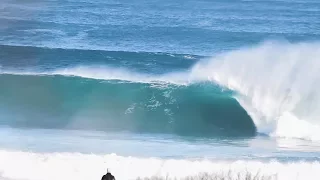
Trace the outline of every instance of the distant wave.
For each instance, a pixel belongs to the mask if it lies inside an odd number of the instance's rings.
[[[235,178],[239,175],[243,177],[247,174],[263,176],[268,177],[272,180],[283,180],[288,179],[307,180],[314,180],[319,179],[320,173],[319,174],[320,165],[318,161],[310,162],[297,162],[283,163],[275,161],[266,162],[237,160],[235,161],[218,160],[214,161],[206,160],[180,160],[168,159],[148,158],[126,157],[118,156],[115,154],[102,155],[73,153],[33,153],[25,152],[0,150],[0,168],[1,178],[14,180],[23,179],[36,180],[45,178],[48,180],[54,180],[58,179],[62,180],[73,179],[83,180],[94,179],[99,179],[106,172],[106,167],[113,173],[118,180],[134,180],[138,178],[165,177],[172,179],[176,178],[181,179],[191,176],[196,176],[202,173],[207,173],[213,176],[223,176],[227,177],[231,176]]]
[[[139,52],[117,51],[96,50],[90,49],[73,49],[51,48],[31,46],[22,46],[0,45],[0,72],[11,72],[16,74],[28,72],[35,74],[38,73],[51,73],[58,69],[62,71],[69,71],[68,74],[72,73],[72,69],[87,71],[86,74],[91,72],[94,73],[96,67],[101,71],[105,68],[104,74],[109,72],[107,70],[117,71],[117,69],[148,74],[170,73],[169,72],[185,70],[189,68],[204,56],[200,56],[188,54],[177,54],[157,52]]]

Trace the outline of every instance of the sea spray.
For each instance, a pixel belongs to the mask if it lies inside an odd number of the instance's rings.
[[[202,80],[208,80],[221,85],[238,93],[235,96],[239,102],[247,111],[253,119],[254,122],[260,132],[278,136],[300,138],[315,140],[320,140],[319,128],[320,122],[318,118],[320,109],[320,94],[318,90],[320,82],[320,44],[316,42],[312,43],[304,43],[292,44],[285,42],[269,41],[257,46],[245,48],[217,55],[208,61],[201,62],[194,66],[191,73],[192,76]]]

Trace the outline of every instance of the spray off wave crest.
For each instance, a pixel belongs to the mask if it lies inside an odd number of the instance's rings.
[[[300,138],[312,140],[320,140],[320,122],[319,118],[320,106],[320,95],[319,91],[320,77],[320,43],[306,43],[292,44],[284,42],[273,42],[269,41],[262,44],[257,47],[247,48],[218,55],[210,60],[201,62],[193,67],[191,75],[199,79],[212,81],[237,92],[235,97],[238,101],[246,110],[253,120],[259,132],[266,133],[274,136]]]

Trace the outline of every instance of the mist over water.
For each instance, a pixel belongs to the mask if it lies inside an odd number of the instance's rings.
[[[237,92],[236,98],[252,118],[259,131],[265,133],[277,136],[301,138],[312,140],[319,140],[319,124],[318,115],[320,104],[320,96],[317,92],[320,74],[319,73],[320,65],[319,61],[320,49],[320,44],[317,42],[292,44],[285,42],[270,41],[256,47],[247,48],[216,56],[212,60],[197,64],[193,69],[192,75],[203,79],[207,79]]]

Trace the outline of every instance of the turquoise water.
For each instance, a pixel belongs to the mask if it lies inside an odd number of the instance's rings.
[[[0,178],[7,180],[99,179],[108,167],[119,180],[127,180],[157,176],[182,179],[204,173],[227,176],[230,169],[233,174],[257,173],[275,179],[318,179],[320,167],[320,123],[318,119],[320,110],[319,76],[320,64],[320,3],[316,0],[273,0],[227,1],[213,0],[161,1],[65,0],[29,0],[23,2],[4,0],[0,5]]]

